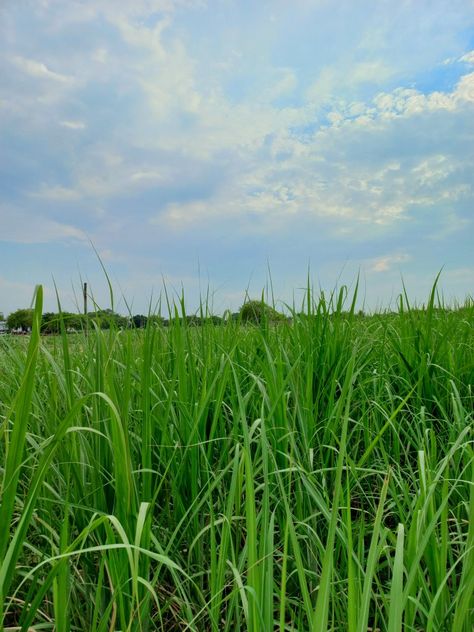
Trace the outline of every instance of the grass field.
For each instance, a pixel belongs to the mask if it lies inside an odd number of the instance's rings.
[[[471,632],[474,615],[474,450],[473,446],[474,374],[474,304],[452,309],[438,305],[435,289],[425,309],[412,309],[404,297],[397,313],[358,316],[344,290],[329,300],[308,294],[302,313],[287,322],[246,325],[237,321],[192,327],[176,319],[167,328],[150,326],[145,330],[92,329],[86,333],[41,338],[37,325],[29,338],[0,338],[0,477],[0,615],[5,630],[152,631],[368,631]],[[42,288],[36,294],[36,324],[42,312]]]

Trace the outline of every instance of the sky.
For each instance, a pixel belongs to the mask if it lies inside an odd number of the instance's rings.
[[[258,0],[2,0],[0,7],[0,313],[30,306],[36,283],[45,285],[45,309],[55,309],[55,283],[65,309],[78,305],[82,281],[86,281],[99,306],[110,307],[104,264],[114,288],[116,310],[142,313],[159,298],[164,282],[172,297],[184,292],[190,312],[206,294],[214,313],[238,309],[246,295],[257,298],[271,283],[276,301],[301,303],[308,274],[315,289],[331,290],[345,283],[352,288],[359,274],[362,304],[369,309],[392,306],[404,283],[413,302],[424,302],[440,269],[440,289],[447,301],[474,295],[474,2],[470,0]]]

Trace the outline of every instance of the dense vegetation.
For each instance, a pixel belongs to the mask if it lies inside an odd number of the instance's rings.
[[[145,328],[150,320],[150,324],[168,326],[170,321],[157,314],[125,316],[110,309],[92,311],[86,314],[66,312],[47,312],[41,315],[40,330],[42,334],[59,334],[63,328],[68,332],[77,332],[85,330],[92,326],[104,329]],[[33,309],[19,309],[9,315],[6,322],[9,332],[31,332],[33,317]],[[243,305],[241,309],[242,315],[241,320],[252,320],[259,323],[263,313],[273,313],[280,319],[285,318],[261,301],[254,301],[258,306],[258,313],[252,312],[251,318],[247,317],[247,306],[250,302]],[[213,315],[199,316],[194,314],[178,317],[189,325],[199,326],[205,321],[211,320],[215,325],[224,322],[223,318]],[[240,318],[240,312],[229,315],[235,319]]]
[[[117,313],[110,309],[98,310],[85,314],[66,312],[47,312],[42,315],[40,325],[41,333],[50,334],[55,334],[60,333],[62,325],[68,331],[79,331],[87,328],[89,324],[93,323],[103,329],[131,327],[144,327],[147,321],[147,317],[142,315],[137,315],[130,317],[126,317]],[[9,315],[6,322],[9,330],[14,331],[26,331],[31,330],[33,318],[33,309],[19,309]],[[152,318],[158,319],[158,317],[152,316]]]
[[[474,393],[474,304],[451,310],[436,304],[434,290],[426,309],[412,309],[403,297],[398,314],[358,315],[343,291],[331,301],[308,294],[302,313],[278,322],[264,316],[256,325],[232,319],[218,326],[210,318],[193,328],[178,312],[167,328],[148,324],[144,330],[92,327],[73,336],[41,336],[42,292],[38,289],[30,338],[0,337],[1,504],[0,509],[0,617],[6,629],[121,631],[171,630],[220,631],[432,631],[467,632],[472,629],[474,576],[474,468],[472,436]]]

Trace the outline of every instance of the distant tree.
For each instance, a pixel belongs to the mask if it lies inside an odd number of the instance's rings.
[[[65,323],[68,329],[73,329],[79,331],[83,329],[85,325],[85,318],[86,318],[83,314],[77,313],[68,313]]]
[[[104,310],[98,310],[94,312],[90,312],[88,315],[89,320],[95,321],[101,329],[120,328],[126,328],[129,326],[130,322],[129,318],[116,313],[110,309],[106,309]]]
[[[33,309],[19,309],[9,315],[7,319],[7,325],[10,330],[19,330],[26,331],[32,327],[33,315]]]
[[[187,325],[190,326],[198,326],[202,325],[202,318],[196,315],[187,315],[185,319]]]
[[[50,312],[42,314],[41,329],[42,333],[59,333],[60,327],[59,314]]]
[[[74,330],[78,331],[82,329],[84,316],[79,314],[67,312],[57,313],[48,312],[43,314],[42,317],[41,329],[42,333],[47,333],[51,334],[56,333],[60,333],[61,329],[61,318],[67,331]]]
[[[134,327],[137,328],[145,328],[147,324],[148,319],[146,315],[137,314],[132,317],[131,321]]]
[[[271,322],[276,322],[285,320],[285,316],[276,311],[275,309],[260,300],[250,300],[243,304],[239,313],[242,322],[247,322],[260,323],[264,320]]]
[[[154,326],[167,326],[169,323],[169,321],[165,321],[165,320],[162,316],[158,315],[150,315],[148,318],[149,325],[150,324]]]

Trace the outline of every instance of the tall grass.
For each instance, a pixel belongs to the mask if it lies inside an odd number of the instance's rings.
[[[474,618],[474,453],[472,441],[474,365],[474,309],[472,302],[452,310],[437,303],[435,287],[425,308],[416,310],[402,293],[398,313],[355,314],[355,300],[344,290],[328,299],[308,292],[303,310],[288,321],[250,325],[231,320],[218,326],[211,319],[194,328],[183,319],[184,301],[169,306],[175,314],[168,328],[149,324],[146,330],[102,330],[92,324],[85,333],[40,338],[42,290],[36,292],[35,322],[30,340],[0,338],[0,613],[2,630],[112,631],[188,630],[217,632],[403,630],[469,632]]]

